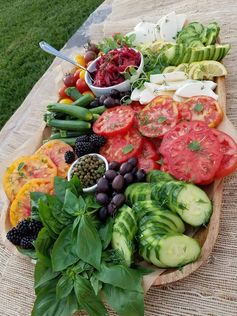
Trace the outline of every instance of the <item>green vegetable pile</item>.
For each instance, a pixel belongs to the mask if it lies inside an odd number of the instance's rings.
[[[144,270],[126,267],[124,261],[119,252],[110,248],[112,233],[113,219],[109,218],[105,225],[97,221],[95,213],[100,206],[95,202],[94,195],[86,195],[82,193],[82,188],[79,179],[75,175],[70,182],[56,176],[54,186],[55,196],[35,192],[31,194],[32,217],[41,220],[44,226],[40,232],[35,243],[35,257],[37,261],[35,269],[35,287],[36,299],[31,316],[68,316],[79,310],[85,310],[89,315],[104,316],[108,314],[102,299],[106,300],[117,313],[122,316],[144,315],[144,299],[142,281]]]

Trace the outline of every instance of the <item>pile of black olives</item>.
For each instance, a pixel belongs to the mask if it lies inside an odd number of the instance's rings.
[[[110,108],[118,105],[123,103],[123,99],[124,100],[129,97],[130,97],[131,91],[121,92],[115,89],[111,89],[111,94],[101,96],[96,98],[90,103],[89,108],[93,108],[104,105],[106,108]]]
[[[137,170],[137,159],[138,158],[134,157],[121,164],[114,161],[109,163],[109,169],[105,172],[104,177],[100,178],[97,184],[96,201],[102,205],[103,205],[98,212],[100,220],[104,221],[109,215],[113,216],[116,212],[120,206],[122,206],[125,201],[125,196],[123,193],[128,185],[135,182],[140,182],[145,181],[146,175],[145,171],[143,169]]]

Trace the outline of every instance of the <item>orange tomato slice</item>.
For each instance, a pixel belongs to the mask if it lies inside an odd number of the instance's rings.
[[[29,217],[31,214],[30,197],[30,193],[33,192],[40,192],[50,194],[54,194],[54,185],[52,177],[47,179],[34,179],[27,182],[20,190],[17,195],[15,199],[12,203],[10,209],[10,221],[12,225],[12,226],[16,226],[18,222]]]
[[[66,177],[67,176],[67,172],[70,166],[70,164],[66,164],[64,156],[65,152],[69,151],[73,151],[72,147],[69,145],[59,140],[53,140],[46,143],[39,148],[36,152],[36,154],[43,154],[48,156],[53,162],[56,165],[57,169],[57,175],[62,177]]]
[[[4,175],[4,179],[3,183],[6,194],[10,201],[13,201],[17,194],[24,184],[25,184],[32,179],[37,178],[52,178],[57,175],[57,169],[55,165],[49,157],[45,155],[34,155],[32,156],[24,156],[14,161],[7,169]]]

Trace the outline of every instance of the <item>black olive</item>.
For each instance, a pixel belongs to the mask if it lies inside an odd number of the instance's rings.
[[[113,170],[118,171],[120,167],[120,164],[118,162],[114,161],[113,161],[109,163],[109,170]]]
[[[117,176],[117,172],[114,170],[107,170],[105,173],[106,180],[107,178],[109,181],[113,181],[113,179]]]
[[[134,167],[136,167],[138,162],[138,159],[135,157],[130,158],[127,162],[129,163]]]
[[[117,209],[115,205],[111,203],[107,206],[108,212],[110,215],[114,215]]]
[[[138,170],[135,166],[132,170],[132,173],[135,177]]]
[[[109,184],[107,179],[105,178],[100,178],[97,184],[97,189],[96,187],[97,192],[101,193],[105,193],[109,191]]]
[[[114,179],[112,183],[112,188],[116,191],[121,191],[123,189],[124,185],[124,177],[121,175],[117,175]]]
[[[108,212],[107,207],[104,206],[100,208],[98,214],[99,218],[101,221],[105,221],[108,215]]]
[[[107,107],[111,107],[115,105],[115,101],[112,97],[108,96],[104,101],[103,104]]]
[[[93,100],[89,105],[89,108],[94,108],[99,106],[100,104],[98,99]]]
[[[112,198],[111,203],[112,204],[113,204],[118,208],[125,202],[125,198],[124,194],[120,193],[118,194],[117,194]]]
[[[120,174],[123,175],[131,171],[133,168],[132,164],[131,164],[127,162],[123,163],[122,163],[119,170]]]
[[[146,178],[146,174],[144,170],[143,169],[139,169],[136,174],[137,181],[142,182],[143,180],[144,182]]]
[[[132,173],[126,173],[124,176],[124,178],[127,184],[132,184],[130,183],[134,182],[134,177]]]
[[[96,201],[101,204],[104,205],[108,204],[109,202],[109,196],[105,193],[97,193],[96,196]]]
[[[101,97],[100,95],[99,101],[100,105],[103,105],[105,100],[107,97],[106,95],[102,95]]]
[[[119,100],[120,96],[120,91],[115,89],[112,89],[111,92],[110,96],[113,98],[117,99],[118,98]]]

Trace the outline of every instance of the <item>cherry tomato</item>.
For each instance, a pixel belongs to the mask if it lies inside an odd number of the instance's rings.
[[[81,70],[80,73],[80,77],[78,78],[84,79],[85,77],[86,71],[85,70]]]
[[[108,161],[116,161],[120,163],[127,161],[130,157],[138,156],[140,152],[142,147],[143,139],[136,129],[130,129],[127,133],[122,136],[122,138],[120,134],[112,137],[108,137],[107,140],[106,144],[100,149],[100,154],[104,156]]]
[[[64,86],[60,88],[58,93],[61,99],[66,98],[68,98],[68,96],[65,91],[67,88],[67,86]]]
[[[149,103],[139,114],[138,118],[139,130],[144,136],[151,137],[162,137],[166,133],[174,126],[178,123],[178,114],[177,103],[169,96],[158,96]]]
[[[169,172],[177,179],[198,184],[207,184],[212,182],[216,173],[220,166],[223,155],[220,149],[221,147],[215,135],[213,134],[211,129],[206,129],[205,132],[190,131],[190,132],[177,138],[171,142],[169,150],[165,153],[164,158],[167,159]]]
[[[80,78],[81,72],[83,70],[77,69],[74,74],[74,77],[76,81]]]
[[[86,66],[86,64],[84,56],[80,54],[77,54],[74,58],[76,62],[84,67]]]
[[[221,147],[220,149],[223,154],[223,157],[218,171],[216,172],[215,177],[218,178],[222,178],[234,172],[237,168],[237,145],[235,141],[234,141],[232,137],[223,132],[213,129],[213,132],[219,142]]]
[[[210,97],[204,96],[195,96],[197,97],[192,97],[186,101],[185,101],[183,106],[190,110],[192,115],[192,120],[198,120],[203,121],[210,127],[215,127],[219,125],[223,118],[223,112],[220,105],[219,104],[216,100]]]
[[[64,98],[60,100],[59,103],[65,104],[69,104],[73,103],[73,100],[69,98]]]
[[[80,78],[80,80],[79,78],[76,82],[76,87],[80,93],[82,93],[89,90],[89,88],[85,81],[85,80]]]
[[[65,86],[70,87],[75,86],[76,82],[76,77],[75,79],[74,74],[67,74],[63,79],[63,81],[65,85]]]
[[[85,95],[89,94],[95,98],[95,96],[92,91],[88,91],[90,90],[84,92],[81,94]]]
[[[96,53],[96,56],[99,52],[99,50],[96,44],[92,43],[88,43],[87,51],[88,49],[88,51],[92,51]]]
[[[130,107],[126,106],[117,106],[106,110],[96,121],[93,126],[93,131],[97,134],[107,136],[119,135],[124,134],[129,130],[132,125],[134,121],[134,112]]]
[[[84,58],[87,65],[89,62],[94,60],[94,58],[95,60],[97,56],[95,52],[90,50],[89,50],[85,53]]]

